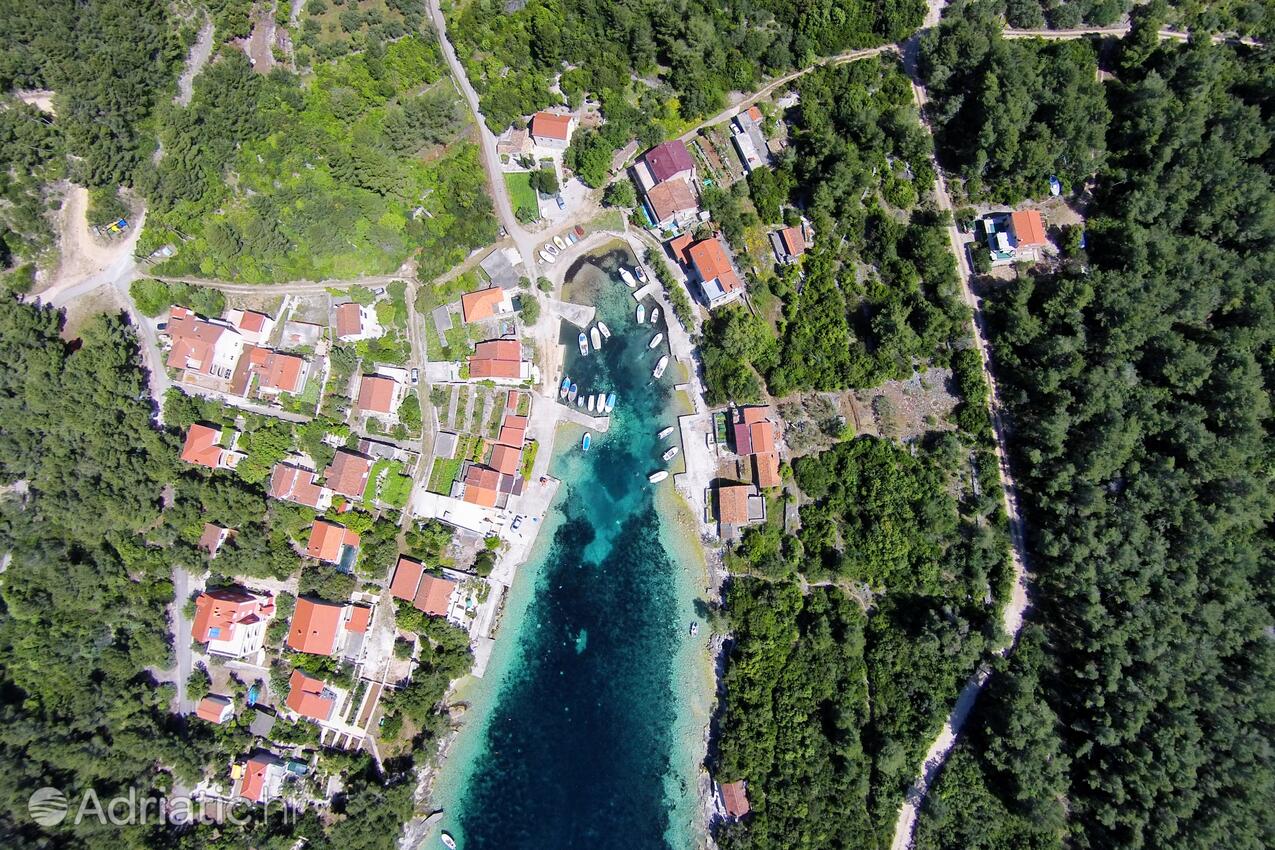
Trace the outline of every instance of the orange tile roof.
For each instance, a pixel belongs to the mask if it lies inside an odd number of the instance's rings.
[[[423,564],[405,557],[400,557],[397,564],[390,588],[391,595],[396,598],[410,601],[415,597],[420,581],[425,569]]]
[[[196,642],[205,643],[211,640],[230,640],[237,624],[255,622],[257,618],[264,618],[274,615],[274,605],[272,597],[262,601],[255,596],[237,588],[217,588],[202,593],[195,599],[196,612],[192,624],[192,637]]]
[[[325,722],[329,719],[335,706],[336,701],[334,696],[323,694],[325,683],[321,680],[310,677],[298,669],[294,669],[289,682],[290,690],[285,703],[289,709],[304,717]]]
[[[779,469],[779,457],[777,452],[769,451],[753,455],[757,483],[760,488],[767,488],[780,486],[782,482]]]
[[[780,232],[780,236],[784,244],[787,251],[790,256],[798,256],[805,252],[806,246],[804,236],[800,227],[793,226],[785,228]]]
[[[570,133],[571,115],[551,113],[542,111],[534,114],[530,123],[530,129],[532,137],[550,138],[565,141],[569,138]]]
[[[349,302],[336,307],[336,326],[338,338],[359,335],[362,331],[362,323],[360,305],[355,302]]]
[[[240,792],[241,796],[253,802],[265,802],[262,798],[265,788],[267,774],[271,765],[278,763],[278,759],[268,755],[259,755],[251,758],[247,761]]]
[[[515,390],[508,390],[506,398],[506,411],[512,412],[517,410],[519,399],[519,393]]]
[[[676,260],[683,264],[689,264],[690,260],[686,253],[686,249],[693,241],[693,235],[689,233],[685,233],[669,241],[668,246],[670,251]]]
[[[368,606],[362,605],[352,605],[350,608],[350,616],[345,627],[348,632],[357,633],[364,633],[367,631],[370,621],[372,609]]]
[[[700,277],[704,281],[717,280],[724,292],[732,292],[740,286],[740,282],[719,239],[712,237],[692,244],[686,252]]]
[[[750,437],[753,453],[775,452],[775,445],[773,424],[768,419],[750,424]]]
[[[498,496],[499,474],[496,470],[480,466],[471,463],[466,474],[465,481],[464,501],[487,507],[494,507]]]
[[[209,722],[220,724],[229,719],[233,712],[233,703],[226,697],[215,695],[207,695],[198,704],[195,712],[196,716]]]
[[[425,574],[422,580],[414,601],[414,607],[432,616],[446,616],[448,603],[456,584],[449,580],[431,575]]]
[[[741,413],[744,423],[749,425],[766,420],[770,415],[771,411],[770,407],[755,405],[741,408]]]
[[[181,455],[181,459],[186,462],[215,469],[219,467],[224,451],[221,447],[217,445],[221,435],[220,429],[196,423],[191,425],[187,433]]]
[[[244,309],[238,325],[239,329],[252,333],[259,333],[264,327],[269,318],[264,314],[257,312]]]
[[[1046,243],[1042,217],[1037,210],[1014,211],[1011,215],[1011,226],[1017,243],[1021,246],[1040,246]]]
[[[729,816],[736,818],[740,818],[748,814],[750,810],[744,780],[720,785],[724,806]]]
[[[470,373],[471,378],[519,378],[521,374],[521,346],[517,340],[492,340],[478,343],[475,347],[475,354],[469,357]]]
[[[297,356],[271,351],[266,356],[262,365],[262,371],[260,375],[260,387],[274,389],[289,393],[294,393],[300,390],[300,378],[305,362],[302,358]]]
[[[397,382],[390,378],[382,376],[365,376],[361,377],[356,405],[359,411],[364,412],[386,414],[391,414]]]
[[[525,443],[525,430],[505,425],[501,429],[496,442],[500,445],[519,448]]]
[[[504,292],[499,286],[467,293],[461,297],[462,314],[465,323],[477,322],[495,316],[498,308],[504,299]]]
[[[223,326],[212,324],[186,311],[177,319],[170,318],[166,331],[173,343],[166,363],[171,368],[192,370],[207,374],[212,365],[215,345],[226,330]]]
[[[325,471],[325,484],[329,489],[350,499],[362,499],[368,481],[372,464],[370,458],[345,450],[337,450],[330,465]]]
[[[274,498],[287,500],[312,507],[318,507],[322,494],[322,489],[316,482],[316,472],[285,464],[280,463],[273,466],[268,494]]]
[[[498,444],[493,447],[488,465],[505,475],[513,475],[518,472],[521,455],[521,448]]]
[[[763,116],[759,108],[755,105],[750,107],[747,111],[748,116],[755,121],[759,122],[762,120]]]
[[[698,204],[688,184],[682,180],[670,180],[655,186],[646,193],[647,199],[653,209],[657,222],[665,221],[681,213],[697,210]]]
[[[330,563],[339,563],[343,546],[359,547],[360,535],[340,525],[323,520],[317,520],[312,526],[306,549],[307,555],[318,560]]]
[[[522,356],[520,343],[516,340],[507,339],[482,341],[476,344],[474,356],[487,359],[520,361]]]
[[[300,597],[297,601],[286,644],[293,650],[314,654],[329,656],[333,654],[345,609],[344,605],[316,601]]]
[[[229,536],[229,530],[212,523],[205,523],[203,532],[197,545],[200,549],[215,557],[219,548]]]
[[[748,507],[747,503],[751,488],[747,485],[741,484],[719,484],[718,489],[718,519],[721,524],[743,524],[748,522]]]

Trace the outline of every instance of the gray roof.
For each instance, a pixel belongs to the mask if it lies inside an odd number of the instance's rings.
[[[519,275],[505,249],[498,249],[493,251],[480,262],[480,266],[494,284],[504,289],[509,289],[517,287],[519,280]]]
[[[254,712],[254,716],[250,723],[249,732],[255,736],[268,738],[275,722],[276,716],[263,710],[262,708],[257,707]]]
[[[435,442],[434,449],[435,456],[439,458],[451,459],[454,458],[458,443],[458,434],[445,431],[440,431],[437,435]]]

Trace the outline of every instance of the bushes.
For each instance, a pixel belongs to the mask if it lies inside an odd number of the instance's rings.
[[[138,278],[130,284],[130,295],[140,313],[153,319],[174,306],[184,306],[205,317],[220,317],[227,307],[224,296],[220,290],[178,282],[170,283],[155,279]]]

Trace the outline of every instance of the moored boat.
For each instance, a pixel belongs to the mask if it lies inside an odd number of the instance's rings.
[[[674,426],[667,426],[658,433],[657,437],[661,440],[665,439],[671,435],[675,431]]]
[[[553,256],[547,252],[543,250],[539,251],[539,255],[543,261],[549,264],[553,264],[555,260]]]
[[[572,383],[569,388],[567,398],[569,402],[575,401],[577,397],[578,389],[577,384]]]
[[[611,337],[611,332],[607,326],[604,322],[598,321],[597,326],[602,335],[603,339],[609,340]]]
[[[587,407],[588,411],[593,412],[595,408],[596,395],[590,394],[587,400]]]
[[[657,483],[666,479],[669,473],[665,470],[660,470],[648,476],[648,480],[652,483]]]
[[[626,267],[620,266],[619,273],[622,279],[628,287],[632,288],[636,287],[637,282],[630,271]]]
[[[565,399],[569,391],[571,383],[569,377],[564,377],[559,389],[560,399]]]
[[[662,332],[656,334],[652,339],[648,346],[648,349],[655,349],[663,340],[663,336]]]
[[[697,636],[699,631],[698,622],[692,621],[689,628],[689,632],[691,636]]]
[[[644,323],[646,314],[646,309],[644,304],[639,303],[639,304],[636,310],[636,320],[638,324]]]
[[[442,832],[440,835],[440,842],[449,850],[456,850],[457,845],[453,837],[448,832]]]
[[[653,371],[653,377],[657,379],[661,378],[665,371],[669,361],[668,355],[662,355]]]
[[[576,400],[576,406],[579,408],[583,408],[585,401],[585,396],[581,393]]]
[[[592,438],[590,433],[586,432],[582,439],[582,451],[588,451],[592,443]]]
[[[614,410],[616,399],[616,394],[612,392],[607,395],[605,402],[605,412],[609,413]]]
[[[590,337],[594,350],[599,350],[601,346],[601,336],[598,328],[595,326],[590,331]]]
[[[636,276],[639,281],[644,283],[648,281],[648,277],[644,269],[641,265],[635,267]]]
[[[660,312],[658,307],[653,309],[650,318],[650,323],[653,324],[657,323],[659,318]]]
[[[565,250],[568,244],[563,240],[561,236],[554,236],[553,239],[554,244],[561,250]]]
[[[578,343],[580,354],[583,356],[587,356],[589,352],[588,340],[586,335],[583,331],[578,334]]]
[[[663,460],[668,461],[675,457],[679,451],[679,446],[673,446],[663,453],[662,458]]]

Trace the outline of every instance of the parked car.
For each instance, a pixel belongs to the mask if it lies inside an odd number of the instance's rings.
[[[560,194],[555,196],[556,202],[560,210],[565,209],[565,204],[564,200]]]
[[[518,530],[523,522],[524,516],[522,515],[517,515],[514,519],[511,525],[511,530]]]
[[[410,373],[411,383],[414,385],[419,382],[419,368],[412,368]]]

